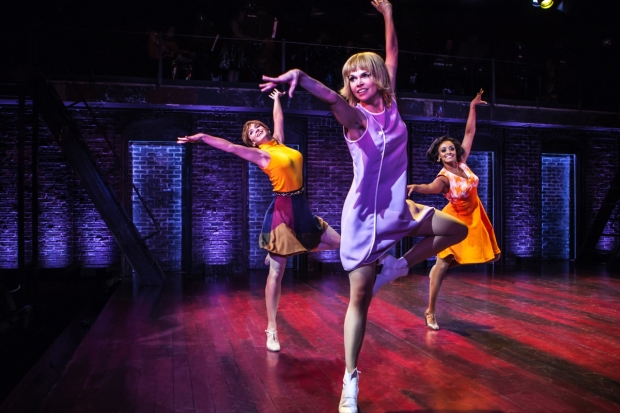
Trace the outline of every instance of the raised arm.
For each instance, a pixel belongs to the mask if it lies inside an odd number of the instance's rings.
[[[438,176],[432,183],[428,184],[417,184],[407,185],[407,195],[410,196],[414,192],[425,194],[431,194],[446,193],[449,189],[450,185],[448,179],[442,176]]]
[[[476,106],[482,104],[487,104],[487,102],[481,100],[483,92],[485,92],[481,88],[476,96],[470,104],[469,114],[467,119],[465,133],[464,138],[461,144],[462,148],[464,149],[464,153],[461,158],[461,162],[466,162],[472,146],[474,137],[476,132]]]
[[[270,93],[269,97],[274,100],[273,113],[273,118],[274,126],[273,137],[281,143],[284,143],[285,138],[284,131],[284,118],[280,98],[286,92],[279,92],[276,88]]]
[[[215,148],[238,156],[246,160],[254,163],[263,168],[269,164],[270,158],[268,154],[260,149],[247,147],[246,146],[234,144],[225,139],[202,133],[198,133],[190,136],[178,137],[176,142],[180,144],[202,142]]]
[[[318,81],[312,78],[302,71],[298,69],[293,69],[275,78],[263,76],[264,83],[260,85],[261,91],[265,92],[274,88],[279,84],[289,84],[289,97],[292,97],[295,89],[299,85],[311,94],[329,105],[330,109],[340,124],[350,131],[351,139],[355,140],[365,129],[365,117],[361,112],[347,103],[341,96]]]
[[[373,0],[371,4],[383,15],[384,19],[385,27],[386,57],[385,62],[389,73],[392,91],[395,91],[396,83],[396,75],[398,63],[398,42],[393,20],[392,9],[392,4],[387,0]]]

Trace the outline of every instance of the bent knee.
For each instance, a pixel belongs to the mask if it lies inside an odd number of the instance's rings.
[[[468,233],[468,228],[465,224],[461,223],[459,223],[455,228],[455,234],[454,234],[459,240],[459,242],[463,240],[467,237]]]

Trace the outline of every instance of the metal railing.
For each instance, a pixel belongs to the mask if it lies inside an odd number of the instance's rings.
[[[95,77],[112,76],[127,78],[153,79],[159,85],[170,80],[259,83],[263,74],[276,75],[292,68],[299,68],[337,91],[342,85],[341,66],[351,54],[365,50],[373,50],[382,55],[382,50],[378,49],[276,40],[246,40],[216,36],[197,36],[176,34],[171,38],[160,32],[74,31],[67,29],[50,29],[39,36],[36,59],[48,74],[62,74],[62,65],[66,63],[73,73]],[[445,97],[449,95],[471,97],[482,87],[487,91],[487,97],[499,100],[517,100],[521,103],[542,106],[564,106],[572,108],[618,110],[618,98],[613,90],[597,90],[589,85],[601,83],[598,75],[579,63],[558,61],[534,62],[470,58],[423,53],[400,50],[397,87],[399,93],[429,94]]]

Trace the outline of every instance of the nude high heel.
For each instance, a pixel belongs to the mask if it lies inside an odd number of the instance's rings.
[[[425,323],[428,328],[435,330],[439,330],[439,326],[438,326],[436,318],[436,314],[427,312],[424,313],[425,319]]]

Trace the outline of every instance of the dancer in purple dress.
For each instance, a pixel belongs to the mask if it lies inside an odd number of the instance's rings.
[[[297,68],[274,78],[264,76],[261,91],[267,91],[283,83],[290,84],[289,94],[291,98],[297,85],[328,104],[335,117],[344,126],[344,136],[354,162],[354,179],[343,208],[342,219],[341,259],[345,269],[350,270],[350,300],[344,323],[344,336],[346,367],[339,409],[340,413],[356,413],[359,376],[357,362],[364,337],[368,310],[373,295],[380,286],[396,278],[407,274],[409,267],[464,239],[468,228],[455,218],[429,207],[416,204],[406,199],[407,143],[407,129],[399,114],[394,94],[398,53],[398,45],[392,17],[392,4],[386,0],[375,0],[371,3],[384,17],[386,41],[386,60],[371,52],[359,53],[349,58],[342,69],[344,84],[341,93],[347,100]],[[391,256],[385,258],[381,275],[375,275],[375,264],[394,244],[405,236],[425,237],[399,260]]]

